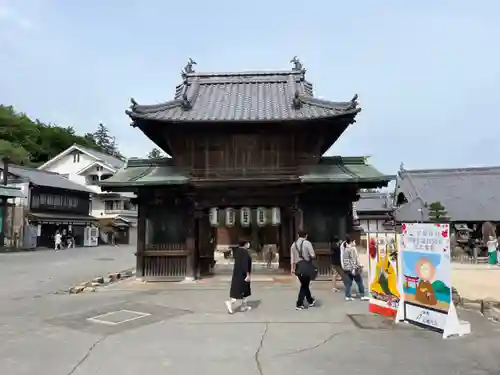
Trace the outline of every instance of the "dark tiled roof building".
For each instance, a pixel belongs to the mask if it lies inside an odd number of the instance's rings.
[[[487,167],[481,168],[438,169],[420,170],[400,170],[397,176],[395,194],[395,203],[397,207],[395,211],[395,218],[399,222],[429,221],[429,215],[427,206],[432,203],[438,201],[444,206],[451,220],[455,222],[469,222],[500,221],[500,167]]]
[[[353,122],[360,111],[356,94],[350,100],[337,102],[315,97],[312,84],[306,80],[302,64],[294,57],[292,69],[283,71],[254,71],[230,73],[198,73],[193,70],[194,61],[190,61],[183,71],[181,84],[177,86],[173,98],[163,103],[148,105],[139,104],[134,99],[127,113],[135,126],[172,158],[152,160],[130,159],[124,168],[100,185],[107,190],[137,190],[139,198],[139,222],[160,213],[177,212],[176,217],[159,219],[148,228],[167,226],[172,237],[157,245],[154,236],[139,242],[137,273],[148,277],[176,277],[206,272],[213,256],[214,244],[205,242],[211,239],[209,217],[213,226],[219,217],[213,210],[219,208],[228,212],[250,208],[256,212],[263,207],[280,209],[280,225],[261,234],[268,238],[254,239],[254,246],[270,243],[279,244],[281,268],[291,267],[289,250],[298,229],[305,228],[317,246],[322,274],[330,274],[329,255],[321,253],[322,249],[329,254],[328,243],[333,235],[343,236],[352,230],[352,203],[357,197],[358,189],[386,186],[391,177],[383,174],[368,164],[365,157],[323,156],[326,152]],[[177,249],[175,261],[170,262],[170,252],[158,253],[157,249]],[[198,254],[198,261],[191,260],[187,254]],[[227,226],[233,229],[240,226],[238,221]],[[184,237],[179,233],[186,228],[189,234]],[[181,238],[181,244],[173,244]]]

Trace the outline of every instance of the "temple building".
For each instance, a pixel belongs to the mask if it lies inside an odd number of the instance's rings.
[[[172,280],[201,277],[210,272],[214,263],[214,252],[221,246],[234,244],[242,235],[251,240],[253,250],[275,244],[279,255],[279,269],[290,270],[290,247],[299,229],[306,229],[317,251],[320,276],[329,277],[329,243],[333,236],[344,236],[353,230],[353,202],[359,199],[359,190],[383,187],[393,178],[382,174],[368,164],[365,157],[322,156],[354,121],[360,110],[356,94],[351,100],[339,102],[320,99],[313,95],[313,85],[304,78],[306,72],[299,60],[294,57],[292,69],[281,71],[251,71],[231,73],[199,73],[194,71],[194,61],[190,60],[182,72],[182,83],[176,87],[174,99],[159,104],[140,105],[133,98],[128,113],[133,125],[171,157],[160,159],[130,159],[124,168],[100,185],[107,191],[135,191],[137,195],[138,217],[137,275],[150,280],[159,279]]]

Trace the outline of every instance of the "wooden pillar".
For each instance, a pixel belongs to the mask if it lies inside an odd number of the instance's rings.
[[[196,233],[195,232],[196,221],[194,207],[190,207],[187,211],[185,220],[186,226],[186,248],[187,252],[186,263],[186,275],[185,279],[188,281],[194,281],[196,277],[196,243],[195,239]]]
[[[140,198],[140,193],[139,191],[138,204],[138,213],[137,236],[136,264],[136,277],[144,277],[144,260],[146,244],[146,216],[148,207],[146,206],[146,202]]]

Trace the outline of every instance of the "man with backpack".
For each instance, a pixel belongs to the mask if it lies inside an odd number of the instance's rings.
[[[303,230],[299,231],[297,240],[292,244],[291,249],[292,273],[295,273],[300,283],[300,288],[296,304],[296,310],[301,310],[305,309],[304,300],[308,302],[308,307],[313,307],[317,301],[312,297],[310,289],[310,282],[316,278],[317,274],[317,270],[312,261],[316,256],[311,242],[307,240],[307,233]]]

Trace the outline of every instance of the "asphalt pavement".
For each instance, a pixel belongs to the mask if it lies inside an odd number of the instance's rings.
[[[62,290],[66,290],[73,285],[99,276],[104,276],[111,272],[116,272],[135,267],[135,246],[129,245],[115,246],[83,247],[56,251],[44,249],[35,251],[11,253],[0,253],[0,300],[18,300],[24,298],[35,298]]]
[[[460,316],[472,323],[472,335],[444,340],[439,335],[405,324],[396,325],[386,319],[368,313],[366,301],[345,302],[341,293],[331,293],[330,283],[313,282],[313,291],[320,305],[304,311],[294,311],[297,287],[294,282],[253,282],[252,311],[228,315],[223,302],[227,297],[228,282],[220,278],[206,279],[199,283],[143,283],[129,279],[100,289],[95,292],[73,295],[44,293],[57,284],[41,284],[43,293],[30,285],[20,293],[31,298],[11,297],[6,291],[9,287],[4,276],[0,314],[0,374],[17,375],[58,375],[161,374],[178,375],[203,374],[278,375],[347,373],[352,374],[416,375],[499,374],[500,327],[475,313],[462,311]],[[79,268],[96,263],[87,258],[87,263],[68,261]],[[75,267],[76,278],[99,270],[78,271]],[[53,277],[65,282],[71,279],[68,273]],[[37,271],[37,277],[48,275],[47,271]],[[14,288],[14,296],[19,296],[19,289]],[[60,267],[52,267],[54,276]],[[45,254],[57,258],[59,254]]]

